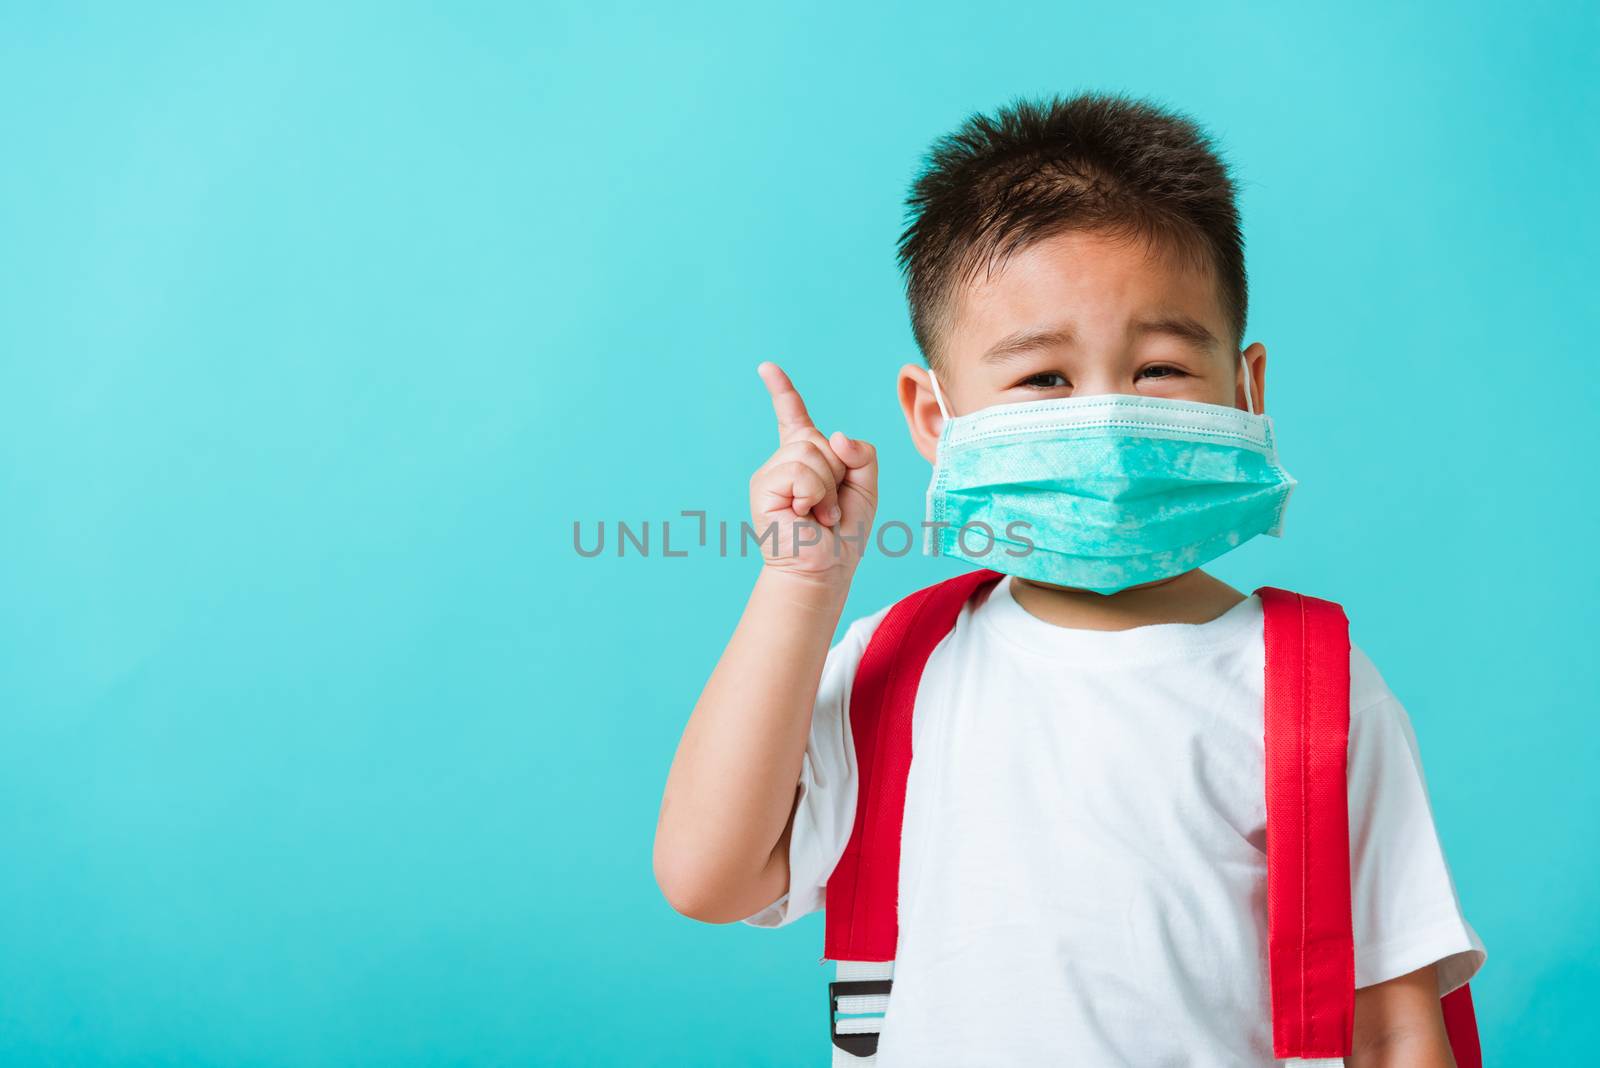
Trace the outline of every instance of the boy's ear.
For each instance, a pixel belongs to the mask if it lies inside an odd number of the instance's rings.
[[[944,420],[932,390],[927,369],[908,362],[900,369],[897,380],[898,396],[913,443],[919,453],[931,464],[935,462],[938,441]]]
[[[1243,353],[1244,362],[1251,377],[1251,386],[1257,414],[1265,412],[1265,384],[1266,350],[1263,344],[1257,342],[1251,344]],[[1236,387],[1236,407],[1242,410],[1247,410],[1247,400],[1242,376]]]

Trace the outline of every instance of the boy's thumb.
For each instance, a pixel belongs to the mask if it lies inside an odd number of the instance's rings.
[[[850,438],[837,430],[830,438],[830,444],[840,459],[849,469],[874,476],[876,468],[876,449],[869,443]]]

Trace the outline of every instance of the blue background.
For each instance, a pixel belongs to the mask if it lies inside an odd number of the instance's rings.
[[[1269,347],[1269,405],[1299,487],[1282,540],[1258,539],[1215,568],[1240,589],[1271,582],[1339,599],[1417,727],[1438,822],[1468,916],[1490,949],[1474,989],[1490,1063],[1535,1065],[1592,1060],[1586,1021],[1600,985],[1597,675],[1594,296],[1597,17],[1593,5],[975,5],[874,6],[375,5],[220,11],[205,7],[5,5],[0,24],[0,939],[0,1063],[95,1065],[822,1065],[826,1053],[821,914],[774,933],[678,917],[654,885],[649,855],[663,782],[680,730],[753,581],[752,559],[577,556],[572,523],[660,522],[688,508],[738,522],[750,473],[775,444],[757,361],[779,359],[823,426],[877,442],[884,456],[884,516],[918,520],[927,467],[910,448],[892,393],[894,370],[914,355],[893,255],[905,188],[931,139],[1019,94],[1122,89],[1192,112],[1219,138],[1240,179],[1253,293],[1250,336]],[[946,561],[874,559],[859,574],[848,619],[951,571]]]

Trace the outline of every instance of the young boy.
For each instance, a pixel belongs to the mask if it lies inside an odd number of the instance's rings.
[[[876,1068],[1036,1065],[1273,1065],[1266,950],[1262,604],[1194,566],[1142,571],[1159,553],[1106,582],[1062,581],[1035,557],[994,551],[979,562],[1008,576],[971,600],[926,664],[916,699],[899,877],[899,942]],[[914,332],[929,368],[902,367],[898,395],[917,451],[937,463],[944,420],[1019,411],[1006,405],[1060,398],[1160,398],[1255,412],[1265,403],[1265,346],[1243,347],[1247,283],[1232,183],[1204,134],[1185,118],[1127,98],[1090,95],[1013,105],[938,142],[909,199],[914,219],[900,242]],[[780,445],[750,480],[753,526],[779,525],[744,613],[687,726],[667,781],[653,858],[658,882],[677,911],[703,921],[780,927],[822,907],[828,880],[850,837],[858,796],[848,705],[858,660],[888,608],[854,622],[829,650],[857,562],[873,542],[849,536],[873,524],[877,493],[875,450],[865,442],[817,430],[789,378],[770,362],[759,368],[777,415]],[[1353,1065],[1452,1065],[1439,1003],[1481,967],[1486,948],[1463,916],[1435,828],[1410,719],[1367,656],[1352,645],[1348,785],[1356,991]],[[1065,503],[1045,492],[1031,516],[1039,550],[1075,536]],[[1228,533],[1233,542],[1268,530],[1262,522]]]

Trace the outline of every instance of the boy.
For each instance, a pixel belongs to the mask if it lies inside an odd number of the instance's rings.
[[[994,1065],[1274,1065],[1266,957],[1262,603],[1196,568],[1093,583],[1044,581],[1024,560],[996,550],[980,562],[1008,576],[973,599],[929,659],[916,694],[912,769],[906,786],[894,985],[877,1050],[877,1068]],[[1247,287],[1232,183],[1203,133],[1185,118],[1127,98],[1089,95],[1013,105],[938,142],[910,197],[913,219],[900,244],[914,331],[929,368],[903,367],[897,391],[917,451],[937,465],[944,422],[1022,402],[1097,397],[1223,406],[1252,414],[1264,404],[1266,348],[1243,344]],[[687,726],[667,782],[653,858],[658,882],[676,910],[699,920],[779,927],[816,910],[852,830],[857,788],[848,706],[856,664],[887,608],[855,622],[829,650],[853,573],[870,540],[849,537],[874,521],[877,459],[868,443],[817,430],[790,379],[770,362],[759,368],[776,412],[781,445],[750,481],[754,526],[779,525],[745,611]],[[1439,1000],[1478,971],[1486,949],[1463,915],[1435,829],[1410,719],[1371,662],[1352,644],[1348,787],[1357,992],[1352,1065],[1452,1065]],[[1047,493],[1035,517],[1040,545],[1074,534]]]

